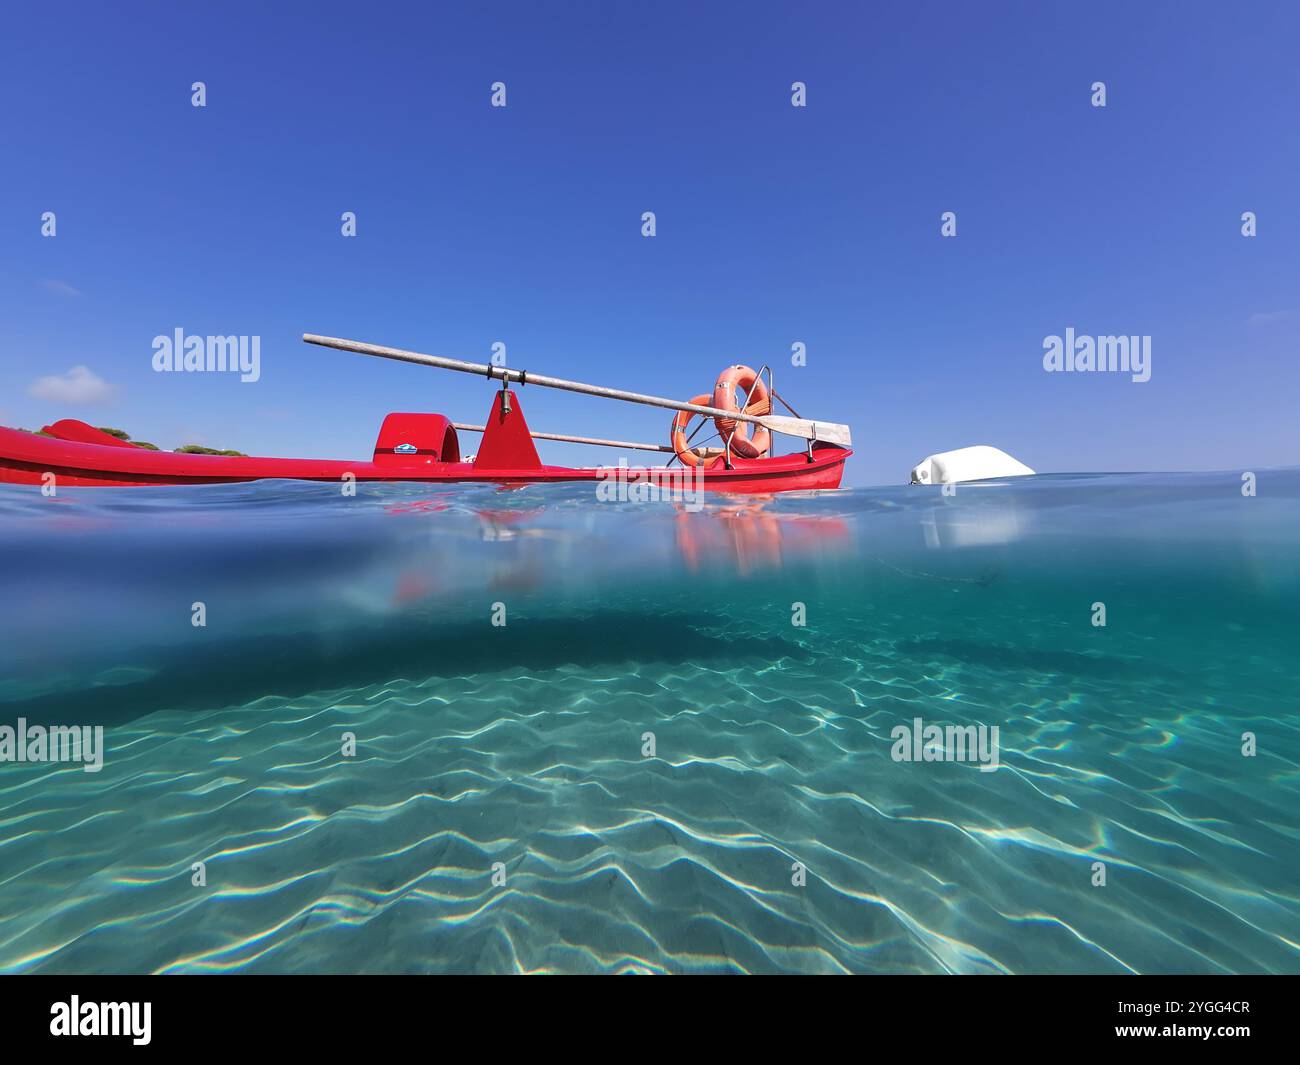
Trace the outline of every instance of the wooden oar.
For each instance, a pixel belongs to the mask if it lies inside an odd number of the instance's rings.
[[[812,441],[823,441],[847,447],[852,444],[848,425],[773,415],[756,415],[561,379],[509,368],[476,363],[338,338],[303,334],[305,342],[352,352],[480,375],[522,385],[531,384],[693,413],[712,418],[718,417],[755,424],[776,432]]]

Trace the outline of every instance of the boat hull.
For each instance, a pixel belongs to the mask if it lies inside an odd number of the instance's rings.
[[[819,443],[809,452],[753,460],[734,458],[730,469],[720,460],[701,472],[675,467],[633,467],[577,468],[541,465],[482,468],[477,462],[446,462],[414,455],[409,463],[389,454],[382,462],[184,454],[47,437],[0,427],[0,482],[35,485],[68,486],[156,486],[250,482],[271,478],[339,483],[353,477],[357,482],[477,483],[507,485],[577,482],[623,482],[683,491],[705,490],[741,493],[766,493],[839,488],[850,449]]]

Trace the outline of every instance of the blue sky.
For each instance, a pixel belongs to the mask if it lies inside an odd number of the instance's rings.
[[[684,398],[708,389],[724,364],[773,362],[779,388],[804,415],[851,423],[857,451],[848,484],[898,483],[924,454],[974,443],[997,444],[1041,471],[1240,468],[1299,463],[1300,190],[1300,11],[1295,4],[557,4],[375,4],[32,4],[6,8],[0,58],[0,423],[33,427],[66,415],[115,426],[169,447],[191,441],[261,453],[365,458],[388,410],[437,410],[478,423],[492,399],[485,380],[306,347],[298,336],[315,331],[483,361],[502,340],[512,366]],[[532,389],[522,399],[533,429],[666,441],[669,413]],[[262,380],[152,372],[152,338],[179,327],[188,333],[261,335]],[[1151,335],[1152,379],[1043,372],[1043,339],[1071,327],[1081,334]],[[102,403],[81,406],[30,394],[34,381],[84,365],[112,389]],[[617,455],[545,444],[545,460],[591,464]],[[508,107],[489,107],[492,82],[506,82]],[[1241,236],[1241,212],[1257,213],[1259,236]],[[808,107],[790,106],[792,82],[807,83]],[[957,213],[957,237],[940,237],[942,212]],[[358,236],[340,236],[342,212],[356,211]],[[641,212],[656,212],[658,235],[641,237]],[[1107,107],[1091,107],[1091,84],[1107,83]],[[41,237],[43,211],[57,213],[57,237]],[[206,82],[207,107],[191,107],[192,82]],[[792,343],[807,344],[808,365],[790,367]]]

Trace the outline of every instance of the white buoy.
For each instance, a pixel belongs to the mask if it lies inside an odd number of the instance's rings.
[[[921,461],[911,472],[911,484],[941,484],[1033,475],[1035,471],[999,449],[985,445],[977,445],[929,456]]]

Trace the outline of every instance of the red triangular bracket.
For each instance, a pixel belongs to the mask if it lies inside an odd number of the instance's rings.
[[[476,469],[536,469],[542,465],[523,415],[516,392],[497,391],[474,464]],[[505,402],[508,396],[508,408]]]

